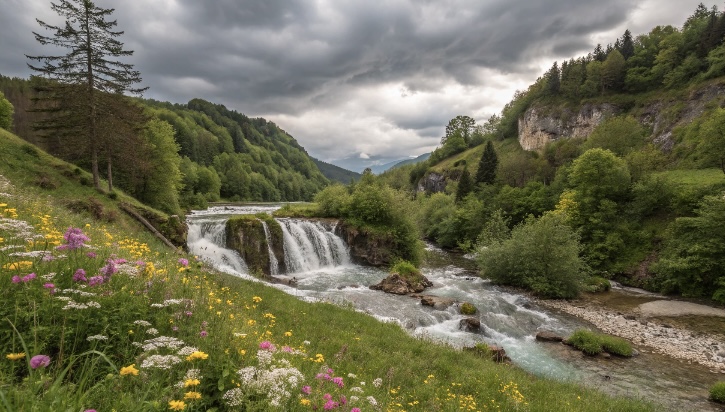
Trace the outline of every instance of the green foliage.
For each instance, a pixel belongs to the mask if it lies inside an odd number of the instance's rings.
[[[12,127],[14,110],[13,105],[6,99],[4,94],[0,90],[0,128],[10,131]]]
[[[585,291],[592,293],[603,292],[609,291],[611,287],[610,281],[604,278],[596,276],[592,276],[587,278],[585,282],[584,287]]]
[[[584,329],[577,329],[567,340],[567,342],[584,353],[591,356],[599,354],[603,351],[603,348],[598,334]]]
[[[498,157],[491,141],[489,140],[486,144],[485,148],[479,162],[475,181],[476,183],[491,184],[495,182],[498,163]]]
[[[721,381],[716,383],[710,388],[709,392],[709,396],[712,401],[725,404],[725,381]]]
[[[461,202],[473,189],[473,182],[467,168],[464,169],[459,180],[455,199],[457,203]]]
[[[583,146],[584,150],[595,148],[600,148],[611,151],[618,156],[622,157],[640,148],[644,145],[647,130],[632,116],[617,116],[605,120],[599,124],[587,139],[586,143]]]
[[[696,211],[695,217],[683,217],[677,218],[672,226],[672,233],[668,241],[659,261],[653,266],[653,271],[663,277],[663,288],[665,292],[679,292],[686,296],[706,296],[721,303],[725,303],[725,244],[725,233],[722,229],[725,225],[725,199],[721,195],[705,197]]]
[[[452,119],[451,119],[446,127],[446,134],[441,143],[445,146],[449,139],[455,136],[461,138],[467,147],[472,138],[475,128],[475,120],[469,116],[459,115]]]
[[[336,184],[327,187],[316,195],[314,201],[317,204],[319,212],[322,216],[333,217],[338,217],[346,215],[352,199],[348,190],[346,187],[340,184]]]
[[[608,353],[620,356],[627,357],[631,357],[633,354],[633,349],[630,342],[624,339],[615,336],[607,335],[600,335],[600,340],[603,350]]]
[[[549,213],[538,219],[529,219],[525,224],[518,226],[512,230],[510,239],[489,246],[480,250],[478,260],[482,275],[498,283],[529,289],[538,295],[551,298],[572,298],[578,296],[581,276],[584,266],[579,257],[579,246],[576,233],[569,228],[560,216]]]
[[[709,114],[699,129],[699,135],[701,142],[698,148],[705,158],[711,163],[707,166],[718,166],[725,174],[725,109],[721,108],[717,108],[714,112]]]

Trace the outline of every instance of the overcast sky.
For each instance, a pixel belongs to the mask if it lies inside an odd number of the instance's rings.
[[[634,35],[645,33],[657,25],[681,26],[700,1],[691,0],[312,0],[96,0],[98,6],[112,8],[127,49],[136,51],[129,61],[141,72],[144,86],[150,86],[144,97],[180,103],[199,97],[251,116],[270,119],[297,139],[312,156],[359,171],[369,163],[422,154],[436,148],[448,120],[462,113],[482,123],[493,113],[499,113],[517,89],[524,89],[555,62],[586,54],[598,43],[613,43],[628,27]],[[32,31],[42,31],[35,18],[57,25],[62,20],[50,10],[50,0],[2,0],[0,19],[0,74],[27,78],[30,74],[25,56],[49,53],[34,40]],[[702,2],[709,7],[721,2],[709,0]]]

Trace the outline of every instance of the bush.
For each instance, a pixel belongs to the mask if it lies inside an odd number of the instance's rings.
[[[598,335],[593,332],[583,329],[579,329],[574,332],[568,341],[571,345],[588,355],[597,355],[603,351]]]
[[[585,285],[585,290],[590,293],[603,292],[609,291],[611,287],[610,281],[604,278],[596,276],[592,276],[586,280]]]
[[[583,329],[577,329],[566,342],[588,355],[596,355],[604,351],[608,353],[620,356],[630,357],[633,353],[633,349],[631,345],[627,340],[614,336],[598,333]]]
[[[725,403],[725,381],[720,381],[713,385],[710,389],[710,399],[715,402],[721,403]]]
[[[314,200],[317,204],[318,210],[321,215],[327,217],[340,217],[344,216],[350,206],[351,198],[347,188],[339,184],[334,184],[336,185],[329,186],[317,194]]]
[[[412,284],[418,284],[424,282],[425,279],[421,272],[418,270],[414,264],[408,261],[404,260],[399,260],[391,267],[390,272],[392,273],[396,273],[405,279]]]

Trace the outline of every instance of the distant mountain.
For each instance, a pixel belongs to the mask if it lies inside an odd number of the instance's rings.
[[[357,173],[317,159],[310,157],[325,177],[332,181],[339,182],[344,184],[348,184],[352,180],[356,181],[360,179],[361,175],[360,173]]]
[[[421,155],[415,158],[401,161],[394,165],[392,168],[395,168],[410,164],[416,164],[424,161],[428,159],[431,155],[431,153],[430,152]]]

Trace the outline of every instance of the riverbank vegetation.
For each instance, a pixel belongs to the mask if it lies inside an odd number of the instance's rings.
[[[0,181],[0,299],[0,345],[6,350],[0,361],[0,404],[6,410],[132,410],[155,411],[178,410],[307,410],[329,408],[344,410],[532,410],[631,411],[654,410],[654,406],[634,400],[610,397],[578,385],[537,378],[509,365],[500,365],[470,353],[411,337],[396,324],[386,324],[364,314],[331,304],[304,302],[266,285],[215,272],[203,263],[168,248],[131,221],[121,217],[113,221],[98,218],[88,211],[71,212],[54,195],[57,190],[27,184],[28,171],[40,166],[41,159],[29,160],[22,173],[5,164],[0,165],[0,176],[19,176]],[[95,189],[75,183],[74,194],[82,198],[96,195]],[[4,150],[21,141],[2,140]],[[62,181],[67,191],[74,183]]]

